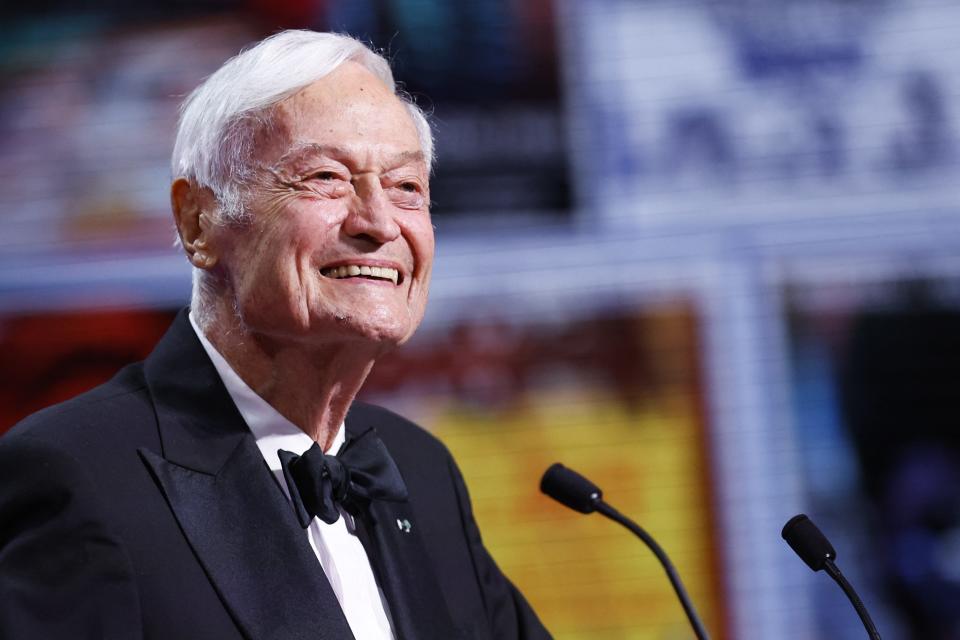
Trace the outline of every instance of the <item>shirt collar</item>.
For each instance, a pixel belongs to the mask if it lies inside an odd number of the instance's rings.
[[[188,317],[192,327],[225,386],[228,393],[254,437],[260,451],[271,470],[279,471],[281,466],[277,451],[281,449],[301,455],[314,444],[314,440],[291,422],[251,389],[240,377],[206,337],[195,321],[191,312]],[[338,452],[345,440],[345,429],[342,423],[328,452]]]

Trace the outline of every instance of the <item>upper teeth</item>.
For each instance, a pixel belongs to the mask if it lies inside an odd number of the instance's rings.
[[[398,282],[399,274],[397,269],[387,267],[348,265],[324,269],[320,272],[325,276],[335,278],[340,278],[358,276],[367,276],[371,277],[391,280],[395,285]]]

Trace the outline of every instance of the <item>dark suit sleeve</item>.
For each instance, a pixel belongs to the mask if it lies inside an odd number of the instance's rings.
[[[117,539],[108,529],[93,485],[88,475],[72,457],[50,444],[22,435],[0,439],[0,637],[14,639],[71,639],[123,640],[141,638],[139,601],[128,557]]]
[[[452,459],[448,456],[448,461],[453,478],[464,528],[470,547],[476,573],[493,635],[498,640],[515,639],[522,640],[532,640],[547,639],[551,637],[519,590],[506,578],[484,546],[474,517],[468,492],[461,473]]]

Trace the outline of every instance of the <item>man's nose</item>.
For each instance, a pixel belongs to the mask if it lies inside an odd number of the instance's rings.
[[[395,211],[377,177],[364,175],[355,177],[352,181],[355,193],[351,199],[350,210],[343,224],[344,231],[350,236],[366,238],[378,244],[385,244],[400,236],[401,231],[394,216]]]

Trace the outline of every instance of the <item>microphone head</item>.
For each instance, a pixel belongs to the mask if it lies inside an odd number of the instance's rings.
[[[540,487],[541,491],[564,505],[579,512],[587,514],[592,513],[596,507],[596,503],[602,499],[602,491],[595,485],[583,476],[559,463],[555,463],[547,469],[541,480]]]
[[[824,568],[825,564],[828,560],[833,561],[836,557],[836,552],[828,540],[810,519],[804,514],[799,514],[790,519],[782,529],[782,536],[799,557],[814,571],[818,571]]]

